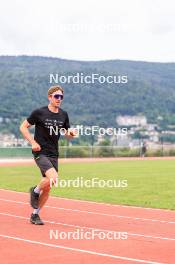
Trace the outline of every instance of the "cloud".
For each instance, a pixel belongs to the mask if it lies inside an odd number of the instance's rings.
[[[175,61],[175,3],[171,0],[162,1],[156,0],[153,1],[149,0],[110,0],[103,2],[89,0],[85,2],[80,0],[71,1],[67,0],[62,1],[58,0],[50,0],[40,1],[7,0],[1,3],[0,16],[0,54],[7,55],[16,55],[21,54],[51,56],[72,59],[88,60],[117,59],[145,60],[152,61]],[[164,52],[166,46],[167,53]]]

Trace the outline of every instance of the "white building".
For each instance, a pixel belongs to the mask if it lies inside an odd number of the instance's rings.
[[[143,127],[147,125],[147,120],[145,116],[131,116],[125,115],[127,116],[119,116],[116,118],[116,122],[117,122],[119,126],[141,126]]]

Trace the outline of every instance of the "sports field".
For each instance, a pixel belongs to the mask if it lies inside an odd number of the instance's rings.
[[[127,180],[127,187],[102,188],[70,187],[61,188],[55,186],[51,191],[53,196],[49,198],[48,202],[41,214],[45,222],[44,226],[36,226],[29,224],[31,209],[29,205],[29,196],[28,191],[31,186],[38,183],[40,177],[40,171],[34,164],[33,160],[28,161],[22,160],[20,164],[15,161],[5,164],[3,160],[0,164],[0,242],[2,246],[2,264],[11,263],[15,264],[24,263],[31,263],[38,262],[55,264],[59,262],[64,264],[71,263],[93,263],[130,264],[134,263],[157,264],[174,264],[175,255],[174,251],[175,237],[174,224],[175,214],[174,210],[152,209],[156,208],[175,209],[175,200],[174,196],[175,184],[175,158],[157,158],[133,159],[97,160],[60,160],[60,180],[75,180],[79,178],[86,180],[95,178],[101,180],[116,180],[117,183]],[[68,236],[73,234],[77,236],[80,232],[84,237],[76,239]],[[51,237],[49,232],[60,233],[61,237]],[[108,239],[108,234],[121,234],[116,238]],[[86,234],[91,235],[91,239],[86,239]],[[92,237],[95,231],[96,236]]]
[[[86,163],[83,162],[79,163],[72,163],[60,164],[59,175],[61,180],[75,179],[80,178],[84,180],[95,178],[103,180],[116,180],[118,183],[123,180],[127,181],[127,187],[120,188],[116,187],[112,188],[105,187],[105,188],[94,187],[90,188],[73,187],[73,186],[61,188],[52,188],[52,195],[62,197],[70,198],[117,204],[131,205],[145,207],[160,208],[175,209],[175,160],[153,160],[143,159],[141,160],[122,160]],[[0,188],[8,189],[17,191],[28,192],[30,186],[37,184],[40,177],[40,170],[34,165],[22,166],[16,165],[18,166],[0,166]]]

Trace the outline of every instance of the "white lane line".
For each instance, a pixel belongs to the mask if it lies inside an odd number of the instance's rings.
[[[28,242],[28,243],[41,245],[54,248],[58,248],[68,250],[77,252],[86,253],[93,255],[94,255],[111,258],[117,259],[130,261],[131,262],[135,262],[151,264],[166,264],[164,263],[163,263],[152,261],[140,259],[131,258],[122,256],[113,255],[105,253],[95,252],[97,251],[85,250],[77,248],[68,247],[54,244],[46,243],[38,241],[30,240],[18,237],[10,236],[2,234],[0,234],[0,237],[17,240],[19,241]]]
[[[100,231],[109,232],[117,232],[116,230],[114,231],[115,230],[110,230],[93,227],[81,226],[77,225],[69,224],[58,222],[46,220],[44,222],[51,224],[59,225],[64,226],[76,228],[87,229]],[[127,232],[126,233],[131,236],[136,236],[152,239],[158,239],[162,240],[175,241],[175,238],[169,238],[160,236],[156,236],[141,234],[139,234]],[[0,213],[0,215],[1,215],[17,218],[22,219],[29,220],[30,218],[22,216],[15,215],[7,213]]]
[[[173,213],[172,212],[172,210],[168,209],[151,208],[147,207],[132,206],[128,205],[119,205],[106,203],[100,202],[90,201],[86,200],[82,200],[67,198],[52,196],[49,197],[52,199],[56,199],[60,200],[58,199],[69,201],[69,200],[72,201],[85,203],[89,204],[88,203],[100,205],[104,205],[112,207],[130,208],[139,209],[147,210],[160,211],[164,211]],[[11,192],[15,193],[28,195],[28,193],[24,192],[20,192],[12,190],[0,189],[0,191]]]
[[[103,213],[95,212],[91,211],[83,210],[68,208],[59,207],[51,206],[46,205],[45,207],[53,209],[60,210],[68,211],[82,213],[90,214],[104,216],[120,218],[135,220],[141,221],[145,221],[156,222],[166,224],[175,224],[175,222],[173,221],[168,221],[156,219],[144,218],[128,216],[119,215]],[[15,203],[20,204],[30,204],[26,202],[25,202],[10,200],[0,198],[0,201]]]

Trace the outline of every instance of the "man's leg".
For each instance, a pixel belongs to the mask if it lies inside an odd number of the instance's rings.
[[[50,190],[52,186],[52,182],[55,182],[56,183],[58,176],[58,175],[57,171],[53,168],[52,168],[45,172],[46,178],[43,179],[38,186],[41,190],[42,192],[39,198],[39,208],[41,209],[47,201],[48,199]]]
[[[39,209],[41,209],[47,201],[49,197],[50,187],[46,188],[42,191],[41,192],[39,198]]]
[[[43,207],[47,200],[48,199],[50,190],[52,186],[52,182],[54,182],[56,184],[58,178],[58,174],[56,170],[54,169],[56,168],[51,168],[45,172],[45,175],[46,177],[42,179],[42,180],[37,187],[42,191],[40,196],[39,199],[39,208],[41,209]]]
[[[49,196],[50,189],[52,186],[53,181],[55,183],[57,182],[58,174],[55,168],[50,168],[45,172],[45,176],[37,186],[36,188],[40,195],[39,194],[38,207],[37,209],[34,209],[34,211],[31,217],[35,218],[37,215],[37,223],[36,222],[35,220],[30,222],[37,224],[44,224],[43,223],[39,217],[39,215],[38,217],[39,212],[44,205],[47,201]]]

